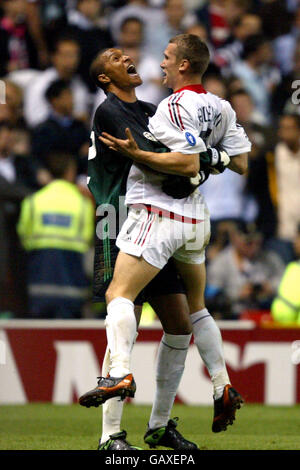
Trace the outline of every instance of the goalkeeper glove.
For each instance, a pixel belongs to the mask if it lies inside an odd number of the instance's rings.
[[[200,169],[202,163],[209,165],[211,173],[216,174],[223,173],[226,168],[230,162],[230,158],[226,152],[221,150],[219,150],[216,148],[207,148],[206,152],[201,152],[200,155]]]
[[[201,169],[201,170],[197,176],[192,178],[182,176],[174,175],[168,175],[162,183],[162,190],[168,195],[176,199],[181,199],[187,197],[194,192],[196,188],[204,182],[209,176],[210,170],[208,169],[205,171]]]

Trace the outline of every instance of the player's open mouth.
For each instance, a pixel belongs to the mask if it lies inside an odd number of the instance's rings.
[[[138,75],[135,67],[132,63],[131,65],[129,65],[127,69],[127,73],[130,75]]]

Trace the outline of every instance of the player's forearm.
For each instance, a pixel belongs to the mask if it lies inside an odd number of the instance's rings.
[[[238,155],[234,156],[231,157],[231,160],[228,166],[229,169],[239,174],[245,174],[248,168],[248,153]]]
[[[199,154],[183,154],[179,152],[175,152],[159,153],[144,151],[139,149],[135,154],[133,158],[136,162],[141,163],[157,171],[165,173],[183,176],[194,177],[198,174],[200,167]]]
[[[131,133],[129,128],[125,128],[125,132],[127,139],[119,139],[103,131],[99,138],[103,143],[111,149],[122,153],[136,162],[140,163],[160,172],[182,176],[194,177],[198,174],[200,167],[200,162],[199,153],[191,154],[185,154],[178,152],[162,152],[160,153],[145,151],[139,148]]]

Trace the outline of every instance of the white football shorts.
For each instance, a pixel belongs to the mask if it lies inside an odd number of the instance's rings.
[[[190,264],[202,264],[205,260],[205,250],[210,238],[210,222],[208,209],[204,203],[201,219],[191,219],[182,217],[157,208],[151,208],[151,212],[144,208],[130,208],[128,216],[121,229],[117,238],[116,243],[117,247],[123,252],[138,257],[142,257],[150,264],[160,269],[164,267],[172,256],[177,260]]]

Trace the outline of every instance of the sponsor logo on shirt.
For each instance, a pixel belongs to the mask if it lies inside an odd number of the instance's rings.
[[[191,133],[187,132],[186,131],[185,136],[187,141],[191,146],[195,146],[196,142],[196,139]]]

